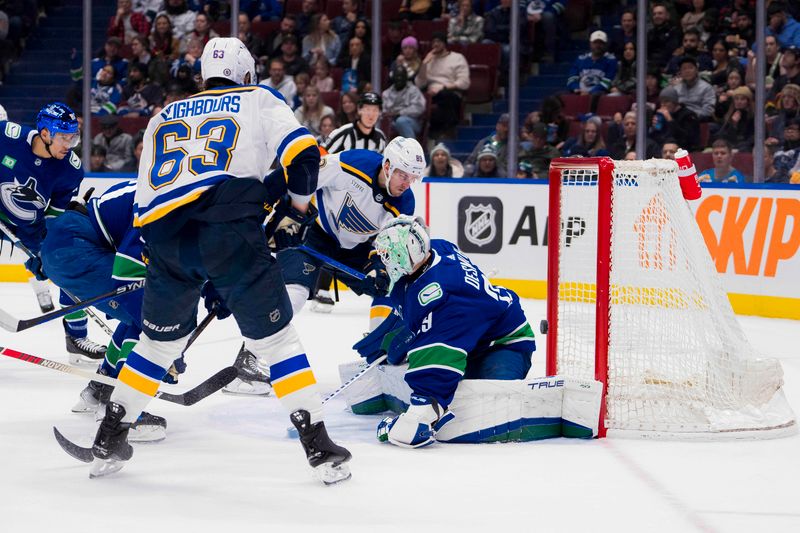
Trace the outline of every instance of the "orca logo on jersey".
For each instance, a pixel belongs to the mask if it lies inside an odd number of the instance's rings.
[[[344,229],[352,233],[363,235],[371,235],[376,233],[379,228],[368,219],[359,209],[349,192],[346,196],[334,221],[337,229]]]
[[[37,182],[35,178],[29,177],[25,184],[20,184],[15,177],[13,183],[6,183],[0,184],[0,201],[6,210],[12,215],[20,220],[30,222],[36,220],[39,211],[46,207],[47,203],[44,198],[37,190]]]
[[[496,197],[463,197],[458,203],[458,236],[457,243],[460,249],[467,253],[484,253],[493,254],[499,252],[502,247],[503,235],[503,205],[500,199]]]

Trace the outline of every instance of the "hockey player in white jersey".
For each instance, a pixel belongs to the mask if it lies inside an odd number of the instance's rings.
[[[354,149],[324,156],[320,164],[319,183],[314,199],[319,211],[317,223],[309,232],[307,246],[367,275],[367,279],[361,282],[345,275],[340,276],[356,293],[369,295],[376,299],[370,316],[371,330],[389,314],[390,307],[385,297],[389,286],[389,277],[383,264],[372,248],[372,243],[380,228],[390,220],[402,214],[410,215],[414,213],[415,204],[411,184],[421,178],[426,164],[423,149],[415,139],[397,137],[386,146],[383,155],[367,150]],[[301,250],[291,249],[277,254],[295,313],[302,308],[315,285],[322,262]]]
[[[290,201],[281,203],[272,239],[277,249],[300,245],[317,212],[309,201],[317,186],[319,151],[313,136],[297,122],[281,95],[263,86],[248,85],[255,81],[254,60],[245,46],[237,38],[214,38],[207,43],[200,61],[206,91],[168,105],[148,123],[137,183],[135,224],[141,227],[148,264],[142,314],[143,335],[121,371],[93,445],[92,477],[116,472],[133,454],[126,437],[131,424],[157,391],[160,382],[196,324],[197,307],[203,283],[210,280],[236,320],[249,351],[270,362],[273,390],[288,410],[314,473],[326,484],[349,479],[349,452],[331,441],[323,424],[321,402],[313,373],[297,333],[291,324],[292,310],[279,267],[270,254],[261,223],[270,197],[264,182],[276,179],[269,166],[277,159],[279,176],[286,179]]]

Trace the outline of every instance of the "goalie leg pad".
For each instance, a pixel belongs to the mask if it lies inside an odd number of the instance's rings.
[[[401,447],[416,448],[427,446],[435,442],[436,431],[434,425],[442,426],[451,420],[452,416],[446,413],[447,419],[441,424],[437,424],[440,418],[436,405],[430,404],[411,405],[406,412],[396,417],[387,417],[380,422],[377,429],[378,440],[382,442],[388,442]]]

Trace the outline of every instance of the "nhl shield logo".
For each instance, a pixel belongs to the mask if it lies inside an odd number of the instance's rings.
[[[498,253],[502,246],[502,229],[503,205],[499,198],[493,197],[464,197],[458,203],[458,247],[468,253]]]
[[[475,245],[481,247],[491,242],[494,238],[496,234],[496,211],[491,205],[477,204],[470,204],[466,210],[465,215],[465,223],[464,232],[466,239]]]

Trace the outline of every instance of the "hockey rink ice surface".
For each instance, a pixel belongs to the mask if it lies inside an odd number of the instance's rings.
[[[92,416],[69,413],[85,383],[83,379],[0,356],[0,533],[35,532],[144,532],[307,531],[317,533],[345,531],[480,531],[547,532],[577,531],[642,532],[800,532],[800,436],[762,441],[708,443],[657,442],[610,439],[587,441],[558,439],[516,444],[438,445],[413,451],[379,443],[374,436],[379,416],[357,417],[345,411],[342,399],[330,401],[325,412],[329,434],[353,453],[351,481],[327,488],[313,479],[300,444],[287,436],[288,416],[274,397],[247,397],[216,394],[189,408],[156,400],[147,409],[168,419],[168,437],[159,444],[136,444],[133,459],[117,475],[89,481],[88,466],[65,455],[53,438],[52,425],[81,445],[90,445],[95,429]],[[358,358],[350,348],[366,329],[369,300],[345,292],[330,316],[305,310],[294,320],[324,395],[339,386],[337,365]],[[800,412],[800,321],[738,317],[758,352],[779,358],[784,368],[786,394],[795,412]],[[162,390],[182,392],[234,361],[241,341],[233,318],[212,323],[187,353],[188,370],[179,384]],[[67,363],[60,320],[14,334],[0,330],[0,345]],[[0,284],[0,307],[22,319],[41,314],[28,284]],[[545,312],[544,301],[527,300],[524,305],[535,331]],[[538,334],[532,376],[544,375],[544,337]],[[92,340],[106,342],[98,329],[90,322]]]

